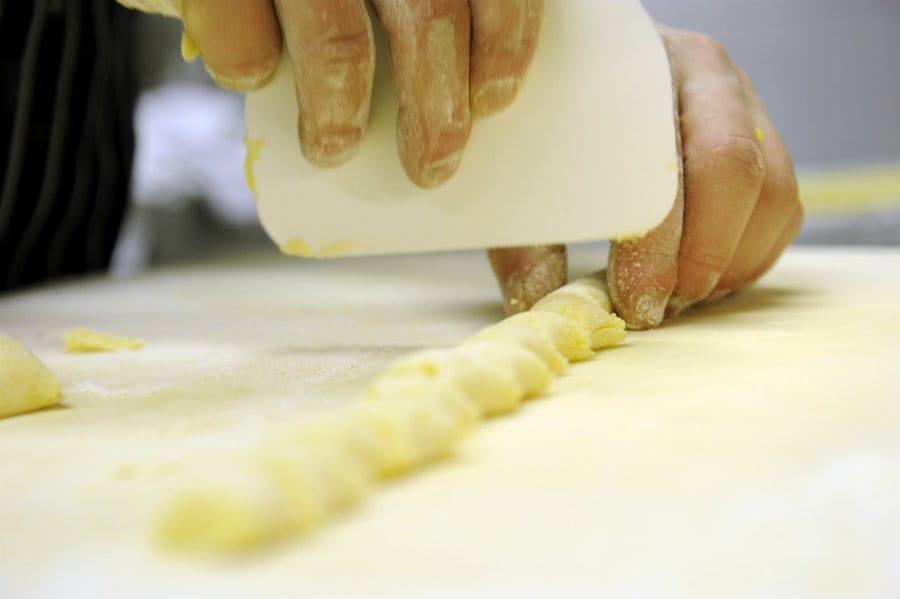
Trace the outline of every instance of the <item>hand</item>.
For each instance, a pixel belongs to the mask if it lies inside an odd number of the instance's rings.
[[[658,327],[666,315],[675,315],[698,302],[717,300],[759,279],[774,263],[798,233],[803,219],[796,177],[790,156],[746,73],[732,63],[726,51],[714,40],[701,34],[660,28],[671,66],[676,99],[676,128],[680,134],[679,153],[682,157],[682,185],[672,211],[664,222],[641,239],[611,244],[607,276],[616,312],[634,329]],[[507,312],[522,311],[567,280],[565,250],[562,246],[494,249],[488,253],[504,294]]]
[[[263,86],[272,75],[281,55],[282,39],[292,60],[299,111],[298,130],[302,151],[310,162],[326,167],[343,163],[355,153],[366,130],[375,62],[372,25],[363,0],[119,0],[124,4],[180,16],[191,39],[195,42],[209,72],[221,86],[244,92]],[[395,82],[400,108],[397,125],[398,151],[407,174],[418,185],[431,188],[445,181],[456,171],[471,128],[471,113],[490,114],[513,102],[532,57],[543,11],[543,0],[371,0],[389,38]]]

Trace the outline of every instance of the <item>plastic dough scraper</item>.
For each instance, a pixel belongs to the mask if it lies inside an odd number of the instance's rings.
[[[301,154],[296,134],[297,110],[290,65],[283,61],[270,85],[246,98],[246,120],[248,181],[256,195],[260,219],[267,232],[285,253],[306,256],[327,256],[398,253],[616,239],[641,234],[661,222],[673,205],[679,181],[671,81],[664,47],[650,19],[638,0],[547,0],[536,54],[516,101],[505,111],[476,121],[457,174],[437,189],[421,189],[408,180],[397,156],[395,126],[397,109],[386,41],[376,30],[377,61],[369,128],[358,154],[341,167],[321,168],[310,165]]]

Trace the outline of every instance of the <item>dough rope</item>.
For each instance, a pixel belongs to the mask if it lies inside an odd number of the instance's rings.
[[[246,549],[309,530],[327,518],[360,501],[377,480],[397,476],[447,455],[484,418],[514,411],[523,401],[542,393],[569,362],[590,359],[596,351],[623,341],[626,324],[611,312],[611,302],[599,276],[577,280],[552,293],[528,311],[484,328],[453,348],[419,351],[396,361],[371,384],[365,398],[344,413],[321,421],[304,421],[279,427],[258,444],[248,464],[230,465],[233,472],[179,491],[165,507],[155,533],[163,545],[174,550],[225,552]]]

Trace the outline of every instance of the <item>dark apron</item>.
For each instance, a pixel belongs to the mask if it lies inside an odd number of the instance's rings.
[[[127,202],[134,142],[132,118],[136,90],[133,57],[132,13],[109,0],[34,0],[19,2],[0,0],[0,291],[60,277],[107,268]]]

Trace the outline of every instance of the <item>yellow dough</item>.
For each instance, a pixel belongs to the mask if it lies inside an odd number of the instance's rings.
[[[0,334],[0,418],[40,409],[59,402],[62,398],[60,386],[50,371],[24,345],[9,337]]]
[[[78,328],[67,331],[64,336],[65,351],[71,353],[110,352],[135,350],[144,347],[143,340],[105,333],[86,328]]]
[[[186,30],[182,33],[181,44],[180,48],[182,56],[185,61],[189,63],[195,61],[199,55],[199,49],[196,43]]]
[[[608,312],[611,306],[600,276],[578,280],[548,295],[529,312],[513,316],[479,331],[453,348],[420,351],[396,361],[371,384],[365,398],[340,415],[317,422],[301,422],[286,425],[273,432],[257,447],[249,464],[233,465],[231,475],[243,468],[247,476],[238,483],[227,476],[220,480],[198,482],[195,487],[181,490],[165,508],[156,531],[157,538],[171,549],[215,552],[241,550],[307,530],[363,498],[373,481],[398,475],[449,454],[466,433],[486,417],[514,411],[522,401],[542,393],[569,362],[591,358],[594,352],[624,339],[624,322]]]

